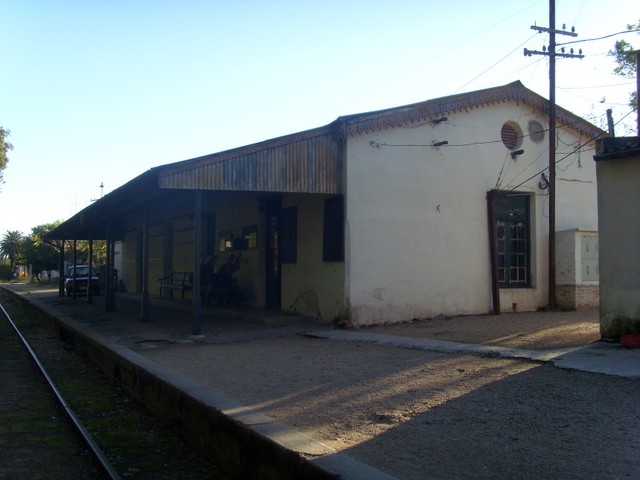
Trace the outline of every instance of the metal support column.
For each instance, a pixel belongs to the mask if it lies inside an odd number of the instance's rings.
[[[65,275],[65,256],[64,254],[65,242],[63,239],[60,246],[59,263],[59,297],[64,297],[65,293],[64,285]]]
[[[86,298],[87,304],[93,304],[93,290],[92,285],[93,269],[92,264],[93,266],[93,234],[91,230],[89,235],[88,250],[88,262],[87,260],[88,268],[88,277]]]
[[[77,273],[76,269],[77,261],[77,241],[75,238],[73,241],[73,272],[72,277],[73,281],[72,296],[75,301],[77,298],[76,286],[77,278]]]
[[[142,236],[142,282],[141,305],[141,310],[140,319],[143,321],[149,321],[149,287],[148,283],[149,279],[149,216],[148,207],[146,204],[144,207],[143,219]]]
[[[202,240],[202,192],[197,189],[194,193],[194,220],[193,224],[194,232],[194,269],[192,307],[192,338],[204,338],[202,331],[202,309],[201,288]]]
[[[106,271],[105,294],[105,312],[112,312],[116,310],[115,305],[115,288],[114,281],[115,277],[114,266],[113,243],[114,245],[113,236],[113,230],[111,226],[107,227],[106,242]]]

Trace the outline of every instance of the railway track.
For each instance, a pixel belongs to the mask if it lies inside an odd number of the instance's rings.
[[[0,479],[76,479],[188,479],[227,478],[218,469],[191,450],[166,426],[160,423],[68,347],[56,338],[51,337],[41,325],[8,299],[0,297],[0,407]]]
[[[7,326],[11,327],[16,338],[21,344],[28,355],[29,359],[35,366],[38,372],[41,374],[57,403],[57,407],[63,411],[70,424],[71,424],[80,438],[83,444],[91,454],[92,457],[99,469],[106,478],[113,480],[121,480],[121,477],[107,457],[67,402],[51,377],[48,373],[37,355],[19,329],[3,305],[0,302],[0,309],[4,317]],[[14,349],[12,353],[13,360],[17,359],[17,353]],[[5,325],[4,330],[8,330]]]

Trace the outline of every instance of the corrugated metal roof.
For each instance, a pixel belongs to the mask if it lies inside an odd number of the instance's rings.
[[[331,128],[325,127],[264,142],[163,167],[158,170],[159,187],[166,189],[195,189],[208,190],[339,194],[343,192],[342,163],[341,149],[339,140]]]

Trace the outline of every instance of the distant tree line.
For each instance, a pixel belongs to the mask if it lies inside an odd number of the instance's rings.
[[[28,280],[33,282],[50,281],[52,272],[59,270],[61,241],[50,241],[46,239],[47,234],[62,222],[58,221],[53,223],[42,225],[32,228],[31,234],[25,235],[18,231],[7,231],[0,241],[0,257],[3,261],[0,265],[0,280],[10,280],[16,278],[19,266],[24,266],[32,275]],[[106,252],[106,245],[104,241],[93,241],[93,264],[99,266],[105,264]],[[76,259],[78,264],[88,263],[89,241],[76,241]],[[65,261],[73,262],[73,242],[65,242],[64,246],[65,254]],[[41,278],[43,272],[48,277],[45,279]]]

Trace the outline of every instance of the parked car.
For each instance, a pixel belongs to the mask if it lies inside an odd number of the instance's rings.
[[[100,288],[99,279],[94,268],[91,269],[91,278],[89,279],[89,265],[78,265],[74,267],[69,267],[64,283],[67,296],[71,296],[75,290],[76,293],[86,293],[89,283],[91,286],[93,295],[100,295]],[[74,281],[74,269],[76,277]]]

